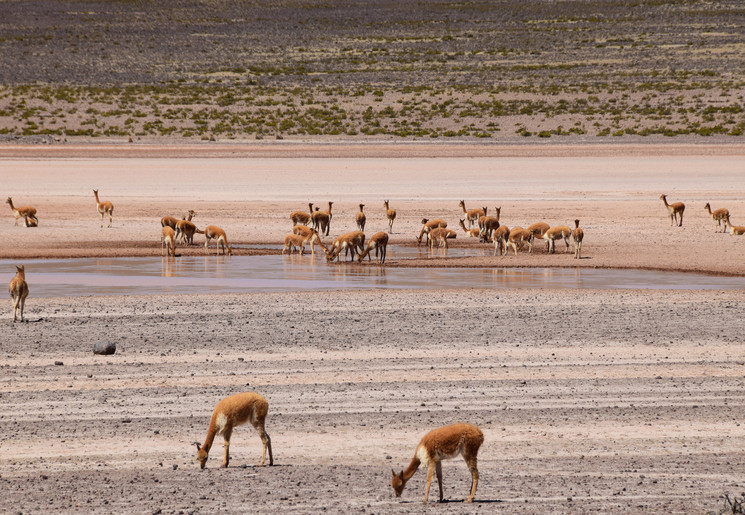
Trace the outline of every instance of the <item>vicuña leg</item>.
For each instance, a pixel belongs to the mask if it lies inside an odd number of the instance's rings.
[[[439,501],[442,502],[443,500],[443,495],[442,472],[442,465],[440,461],[436,462],[436,473],[438,482],[439,490]]]
[[[223,468],[227,468],[229,463],[229,454],[230,438],[232,433],[232,429],[225,429],[224,432],[224,457],[222,465]]]
[[[427,471],[427,475],[425,495],[423,503],[426,505],[428,501],[428,497],[435,470],[435,461],[431,460],[428,465]]]
[[[477,465],[477,456],[471,456],[465,459],[469,469],[472,475],[472,484],[469,497],[466,500],[466,502],[472,502],[474,498],[478,482],[479,476]]]

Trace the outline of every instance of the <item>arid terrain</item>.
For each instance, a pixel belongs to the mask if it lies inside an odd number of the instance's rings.
[[[30,324],[3,322],[0,433],[0,483],[4,492],[1,511],[214,513],[227,511],[348,513],[423,512],[424,472],[417,473],[399,501],[390,490],[390,470],[407,466],[420,437],[431,428],[462,420],[481,426],[487,438],[479,456],[480,484],[473,507],[462,504],[471,480],[461,459],[443,465],[447,512],[700,513],[721,508],[721,495],[745,491],[743,356],[745,303],[741,292],[529,291],[473,292],[341,292],[330,294],[285,294],[53,299],[29,301]],[[244,390],[261,392],[271,403],[266,427],[273,440],[275,467],[257,468],[262,443],[251,427],[239,427],[232,437],[230,469],[218,469],[223,445],[218,437],[206,470],[199,470],[192,441],[204,439],[211,411],[219,398]],[[119,348],[114,356],[93,356],[90,348],[98,340],[115,340]]]
[[[398,211],[390,245],[413,246],[423,218],[443,218],[458,234],[450,249],[407,260],[392,255],[382,270],[372,263],[332,265],[421,274],[423,267],[500,270],[505,267],[592,269],[642,269],[716,275],[729,282],[742,280],[745,237],[718,232],[704,205],[729,209],[732,224],[745,225],[745,48],[742,36],[745,14],[740,0],[392,1],[157,1],[26,0],[0,3],[0,198],[38,209],[39,227],[16,226],[9,205],[0,206],[0,284],[25,262],[30,291],[24,323],[13,323],[8,302],[0,318],[0,513],[431,513],[718,513],[727,496],[745,503],[745,290],[697,290],[684,281],[672,289],[466,288],[342,290],[243,294],[208,291],[185,295],[41,296],[34,259],[160,256],[160,218],[196,211],[196,227],[217,224],[225,229],[237,261],[256,253],[285,264],[277,246],[291,229],[288,213],[334,202],[329,242],[354,227],[359,203],[365,204],[368,236],[387,228],[382,200]],[[435,505],[437,485],[423,508],[425,470],[414,476],[400,500],[392,495],[391,471],[406,468],[423,434],[455,421],[476,424],[486,435],[479,456],[480,481],[473,505],[464,504],[471,478],[461,458],[443,464],[446,505]],[[526,227],[535,222],[571,226],[578,218],[585,233],[582,260],[563,250],[549,256],[539,241],[533,254],[463,256],[481,244],[458,229],[460,199],[470,208],[501,209],[501,224]],[[220,398],[252,390],[267,397],[275,466],[258,468],[261,440],[249,425],[234,430],[229,469],[221,469],[222,438],[216,438],[206,470],[199,470],[194,441],[204,442],[211,411]],[[92,189],[115,205],[112,228],[100,227]],[[682,227],[671,226],[662,195],[687,205]],[[179,245],[175,260],[204,255],[202,234],[193,246]],[[117,344],[114,356],[93,355],[93,345],[103,341]],[[199,258],[207,271],[218,258]]]
[[[414,476],[400,500],[392,496],[390,473],[406,467],[420,438],[432,428],[462,420],[480,426],[487,437],[479,455],[480,482],[474,505],[463,504],[471,480],[460,458],[443,465],[447,512],[566,513],[701,513],[721,510],[725,494],[742,497],[745,487],[743,408],[745,404],[745,297],[742,291],[521,289],[517,290],[393,290],[111,297],[35,298],[32,267],[25,323],[14,324],[5,312],[0,347],[0,512],[204,513],[233,512],[365,513],[422,512],[425,471]],[[290,228],[289,211],[334,200],[332,236],[352,229],[356,203],[367,202],[368,232],[384,229],[383,198],[398,210],[391,245],[412,245],[423,215],[441,216],[457,228],[459,197],[470,205],[502,205],[502,221],[510,226],[545,220],[553,225],[581,218],[585,233],[584,260],[542,251],[502,257],[456,258],[440,252],[414,262],[391,261],[387,266],[558,266],[644,268],[742,275],[742,238],[716,232],[702,204],[728,207],[736,224],[744,215],[742,149],[736,146],[513,147],[383,146],[117,146],[1,147],[3,173],[17,202],[38,207],[39,228],[16,227],[7,205],[0,226],[1,256],[19,264],[31,257],[159,255],[160,216],[196,209],[198,227],[214,222],[225,227],[238,255],[268,251],[252,245],[278,242]],[[211,411],[219,399],[240,391],[258,391],[270,401],[267,429],[272,438],[276,467],[257,468],[262,444],[252,427],[238,427],[232,437],[230,469],[219,469],[223,443],[217,438],[205,471],[199,470],[192,442],[204,440]],[[659,195],[663,190],[688,205],[683,227],[671,227]],[[115,204],[113,228],[100,228],[91,188]],[[98,340],[117,343],[115,356],[95,356],[91,349]],[[181,255],[201,254],[203,247],[178,247]],[[474,246],[460,234],[453,246]]]
[[[49,142],[107,139],[126,141],[179,140],[331,139],[511,141],[557,139],[567,142],[662,139],[693,141],[710,138],[740,141],[745,131],[743,94],[745,62],[742,35],[745,12],[740,1],[574,0],[555,2],[508,0],[401,2],[391,0],[238,2],[225,1],[91,2],[82,0],[3,2],[0,25],[0,137],[12,141]]]

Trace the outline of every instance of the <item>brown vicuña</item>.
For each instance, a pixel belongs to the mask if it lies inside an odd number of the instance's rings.
[[[737,235],[737,236],[745,234],[745,226],[737,226],[729,225],[729,231],[731,235]]]
[[[169,226],[164,226],[161,230],[161,242],[162,252],[165,250],[166,255],[169,255],[175,257],[176,235],[174,230]]]
[[[363,210],[364,208],[364,204],[359,204],[360,210],[356,215],[355,219],[358,230],[363,231],[364,231],[366,222],[366,215],[365,215]]]
[[[176,237],[181,239],[182,242],[191,245],[193,244],[193,237],[195,233],[203,233],[203,231],[198,230],[195,224],[191,220],[196,214],[193,210],[189,210],[187,218],[177,221],[175,229],[176,229]]]
[[[519,247],[522,247],[523,243],[527,244],[529,248],[529,253],[532,254],[533,246],[532,239],[533,241],[533,233],[521,227],[514,227],[509,233],[507,242],[508,246],[512,246],[516,256]]]
[[[309,212],[297,211],[291,213],[290,218],[294,226],[302,224],[307,226],[311,221],[313,213],[313,204],[309,202]]]
[[[12,198],[8,196],[6,202],[10,207],[14,215],[15,219],[15,224],[17,227],[18,220],[22,217],[26,217],[34,221],[36,223],[34,225],[30,225],[26,221],[26,227],[36,227],[38,224],[38,219],[36,216],[37,211],[35,207],[29,206],[18,207],[14,206]]]
[[[389,207],[389,200],[384,200],[384,204],[386,212],[386,217],[388,222],[389,228],[388,232],[392,235],[392,228],[394,221],[396,217],[396,210]]]
[[[101,217],[101,227],[102,229],[105,215],[108,215],[109,219],[109,223],[108,227],[111,227],[113,220],[113,211],[114,207],[112,203],[108,201],[99,201],[99,194],[98,190],[94,189],[93,191],[95,198],[97,206],[97,210]]]
[[[293,233],[300,236],[304,237],[311,245],[311,251],[313,256],[316,242],[325,252],[328,248],[322,242],[320,237],[317,232],[313,228],[303,225],[297,225],[293,227]]]
[[[674,221],[679,225],[677,226],[682,226],[683,216],[685,209],[685,205],[681,202],[677,202],[672,204],[668,204],[667,199],[667,195],[663,194],[660,197],[668,211],[671,221],[671,227]],[[679,222],[677,221],[679,216]]]
[[[555,253],[555,244],[556,240],[563,239],[565,243],[566,247],[566,252],[569,252],[570,245],[569,244],[569,237],[571,236],[572,232],[571,228],[567,226],[558,226],[550,228],[545,234],[544,237],[549,243],[549,253]]]
[[[176,218],[171,216],[165,216],[161,218],[161,226],[163,227],[168,226],[174,229],[176,228],[176,224],[180,221]]]
[[[441,219],[434,219],[430,220],[423,217],[422,222],[423,226],[419,236],[417,238],[417,245],[419,245],[423,236],[425,235],[427,236],[426,243],[429,244],[429,234],[431,230],[440,227],[447,227],[447,222]]]
[[[333,202],[330,201],[328,204],[329,205],[328,210],[322,211],[316,210],[312,215],[312,226],[319,234],[323,234],[328,236],[330,231],[330,222],[333,215],[331,214]]]
[[[492,233],[492,242],[495,248],[494,255],[496,256],[498,251],[500,255],[505,255],[507,251],[507,247],[510,230],[507,226],[501,225]]]
[[[487,217],[487,213],[488,209],[489,208],[485,207],[483,209],[483,215],[480,215],[477,220],[477,227],[481,230],[483,226],[484,222]]]
[[[265,421],[268,411],[268,402],[263,396],[252,392],[233,394],[219,401],[212,414],[206,438],[202,446],[198,442],[194,442],[197,448],[197,459],[204,470],[215,436],[222,435],[224,439],[224,455],[222,467],[227,467],[229,463],[229,447],[231,435],[234,428],[248,422],[257,430],[262,441],[263,447],[260,466],[264,466],[267,449],[269,456],[269,466],[273,465],[273,458],[271,440],[265,429]]]
[[[468,237],[480,237],[480,230],[479,228],[475,228],[469,229],[465,226],[465,219],[459,219],[459,224]]]
[[[472,502],[477,488],[479,476],[477,465],[477,454],[484,441],[484,435],[478,427],[469,424],[461,423],[438,428],[426,434],[421,440],[416,449],[414,457],[407,468],[398,474],[393,470],[392,486],[397,497],[400,497],[407,483],[421,465],[425,465],[427,469],[427,479],[423,504],[428,503],[428,497],[433,477],[436,472],[439,489],[439,501],[443,502],[442,469],[441,461],[445,459],[451,459],[461,455],[465,461],[472,475],[472,482],[469,494],[465,501]]]
[[[495,207],[496,216],[487,216],[479,218],[479,236],[481,241],[490,241],[492,237],[494,231],[499,228],[500,224],[499,220],[500,216],[501,207]]]
[[[331,245],[326,251],[327,261],[332,262],[340,256],[342,250],[345,250],[345,256],[351,252],[351,260],[353,261],[358,251],[363,252],[365,241],[365,234],[361,231],[354,231],[352,232],[343,234],[336,238]]]
[[[463,212],[466,216],[466,218],[469,224],[470,229],[477,221],[480,216],[485,216],[486,208],[479,208],[468,210],[466,208],[464,200],[459,201],[459,207],[461,207]]]
[[[541,239],[545,241],[545,246],[547,253],[550,249],[550,241],[545,237],[546,232],[550,229],[550,225],[544,222],[538,222],[531,225],[526,229],[533,234],[534,239]]]
[[[453,230],[442,227],[438,227],[433,229],[429,233],[429,239],[428,243],[430,248],[433,248],[436,244],[440,247],[449,248],[448,241],[450,239],[457,239],[457,233]]]
[[[29,293],[29,289],[25,279],[25,265],[17,266],[17,271],[15,277],[9,282],[9,292],[12,300],[13,314],[13,321],[17,322],[18,313],[20,310],[20,318],[23,323],[23,313],[25,305],[25,301]]]
[[[707,202],[704,208],[710,216],[717,224],[717,231],[715,232],[720,232],[718,229],[722,228],[721,232],[727,232],[726,231],[729,221],[730,214],[728,209],[722,208],[716,210],[712,212],[711,208],[709,203]]]
[[[389,237],[387,233],[380,231],[382,232],[375,233],[369,240],[365,251],[358,256],[358,261],[362,262],[367,255],[370,260],[370,254],[373,249],[375,250],[376,258],[380,264],[384,264],[385,262]]]
[[[583,230],[579,226],[581,220],[577,219],[575,221],[575,228],[572,233],[572,237],[574,244],[575,249],[574,256],[575,259],[581,259],[581,248],[584,235]]]
[[[204,230],[205,238],[205,252],[208,253],[208,247],[211,239],[216,239],[216,254],[219,254],[222,248],[222,254],[225,254],[226,248],[228,256],[233,254],[228,243],[225,231],[220,227],[212,225],[208,225]]]

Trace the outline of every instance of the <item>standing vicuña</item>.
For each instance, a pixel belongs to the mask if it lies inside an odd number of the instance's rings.
[[[584,234],[582,229],[579,226],[580,221],[577,218],[575,221],[575,228],[572,233],[572,237],[574,242],[575,249],[575,253],[574,257],[577,259],[581,259],[581,248]]]
[[[113,220],[113,210],[114,208],[112,203],[108,201],[99,201],[98,190],[94,189],[93,191],[97,205],[97,210],[101,216],[101,229],[103,226],[104,216],[108,215],[109,219],[109,223],[108,227],[111,227]]]
[[[228,243],[225,231],[220,227],[212,225],[208,225],[204,230],[205,238],[205,252],[208,253],[208,247],[211,239],[216,239],[216,254],[219,254],[221,249],[224,255],[227,248],[227,254],[232,256],[232,251]]]
[[[329,235],[330,229],[330,221],[332,217],[332,207],[333,203],[330,200],[328,210],[324,211],[315,211],[312,215],[312,219],[313,223],[312,227],[320,234]]]
[[[533,234],[534,239],[541,239],[545,240],[547,253],[550,249],[550,240],[546,236],[546,232],[551,228],[548,224],[544,222],[538,222],[531,225],[526,229]]]
[[[336,238],[326,252],[327,260],[331,262],[340,257],[341,251],[345,250],[345,256],[351,252],[351,260],[353,261],[357,252],[363,252],[365,240],[365,234],[361,231],[353,231],[353,232],[342,234]]]
[[[389,234],[392,234],[392,228],[394,221],[396,217],[396,210],[389,207],[389,200],[384,200],[384,204],[386,211],[386,216],[388,221],[389,229]]]
[[[177,225],[179,221],[177,218],[170,216],[165,216],[161,218],[161,227],[169,226],[175,230],[177,229]],[[196,214],[193,210],[188,210],[188,218],[184,217],[181,219],[191,221]]]
[[[18,220],[22,217],[30,219],[37,223],[34,225],[30,225],[26,221],[26,227],[38,225],[38,220],[36,216],[37,211],[35,207],[30,206],[16,207],[13,204],[12,198],[8,196],[6,202],[10,207],[14,215],[15,219],[15,224],[17,227]]]
[[[309,242],[311,246],[311,251],[314,256],[314,250],[316,242],[326,253],[327,247],[323,243],[320,238],[317,232],[312,228],[308,227],[304,225],[297,225],[293,227],[293,234],[301,236],[304,238],[305,242]],[[303,244],[303,252],[304,250],[304,242]]]
[[[563,239],[565,243],[566,247],[566,252],[569,252],[569,238],[573,231],[567,226],[557,226],[551,228],[545,232],[544,237],[549,243],[549,253],[555,253],[555,241],[559,239]]]
[[[442,227],[438,227],[433,229],[429,232],[429,239],[428,243],[430,248],[433,248],[435,244],[442,248],[449,248],[448,239],[455,239],[457,235],[455,231]]]
[[[476,491],[479,476],[477,466],[477,454],[484,440],[484,436],[481,430],[475,426],[469,424],[461,423],[435,429],[424,436],[417,447],[414,457],[407,469],[398,474],[393,471],[392,486],[398,498],[402,494],[406,484],[422,464],[427,466],[427,480],[424,501],[426,505],[434,472],[436,472],[439,489],[439,501],[443,500],[442,474],[441,463],[442,459],[452,459],[462,454],[472,475],[472,483],[469,495],[465,502],[472,502]]]
[[[191,220],[196,214],[193,210],[189,210],[188,214],[188,218],[177,221],[175,228],[177,240],[180,236],[182,242],[191,245],[193,244],[193,237],[195,233],[202,233]]]
[[[13,312],[13,321],[16,322],[17,320],[18,311],[20,310],[20,314],[21,322],[23,322],[23,313],[25,304],[25,300],[29,292],[28,286],[25,280],[25,266],[17,267],[16,276],[10,281],[9,288],[9,292],[12,300]]]
[[[441,219],[435,219],[431,220],[423,218],[421,223],[423,224],[420,234],[417,238],[417,245],[419,245],[423,236],[425,235],[427,236],[426,243],[429,244],[429,234],[431,230],[440,227],[447,227],[447,222]]]
[[[492,233],[492,241],[495,247],[494,255],[496,256],[498,251],[500,255],[504,255],[507,253],[508,237],[509,239],[510,230],[507,226],[501,225]]]
[[[384,264],[385,262],[389,237],[385,232],[378,232],[371,237],[365,250],[358,257],[359,262],[363,261],[364,257],[369,256],[371,251],[374,249],[376,254],[376,259],[380,264]]]
[[[495,207],[496,216],[485,216],[479,218],[479,236],[481,241],[490,241],[492,237],[494,231],[499,228],[500,224],[499,222],[500,216],[501,207]]]
[[[717,209],[713,213],[709,203],[707,202],[704,208],[708,213],[712,219],[717,223],[717,226],[722,228],[722,232],[726,232],[729,219],[730,215],[728,210],[724,208]],[[718,230],[715,232],[719,232]]]
[[[176,237],[175,231],[169,226],[167,225],[162,227],[161,234],[161,239],[162,253],[165,249],[166,254],[175,257],[175,253]]]
[[[356,217],[356,224],[358,228],[358,230],[363,231],[364,231],[365,226],[366,222],[366,215],[365,215],[363,210],[364,208],[364,204],[359,204],[360,210],[357,214]]]
[[[508,236],[507,245],[512,246],[516,256],[519,248],[525,243],[529,249],[529,254],[532,255],[533,247],[533,233],[520,227],[514,227],[510,232]]]
[[[273,465],[273,457],[270,437],[265,431],[265,421],[268,411],[268,402],[263,396],[252,392],[246,392],[232,395],[219,401],[212,414],[207,435],[204,444],[200,446],[199,442],[194,442],[198,450],[197,457],[201,468],[204,469],[215,436],[221,434],[224,439],[224,455],[222,467],[227,467],[229,463],[229,445],[232,432],[235,427],[249,422],[258,432],[263,444],[262,457],[259,465],[263,467],[267,450],[269,455],[269,466]]]
[[[311,218],[313,213],[313,204],[309,202],[309,214],[301,211],[295,211],[290,214],[290,218],[294,226],[300,224],[307,225],[311,222]]]
[[[685,205],[681,202],[677,202],[672,204],[668,204],[667,199],[665,194],[662,194],[660,197],[668,211],[671,221],[671,226],[673,225],[673,221],[678,222],[678,214],[679,216],[679,221],[678,226],[682,226],[683,214],[685,209]]]
[[[470,228],[476,223],[480,216],[486,216],[486,208],[466,210],[464,199],[459,202],[459,207],[461,207],[464,214],[465,214]]]

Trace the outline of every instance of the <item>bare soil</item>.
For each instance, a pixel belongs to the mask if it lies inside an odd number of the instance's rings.
[[[282,294],[66,299],[39,299],[29,303],[29,323],[3,322],[0,483],[4,487],[3,511],[211,513],[221,511],[370,512],[421,511],[425,474],[419,471],[399,501],[389,487],[390,469],[401,470],[411,458],[419,438],[431,428],[461,420],[477,424],[487,437],[479,457],[480,482],[474,506],[462,505],[471,480],[461,459],[444,464],[444,481],[448,512],[499,511],[511,512],[688,513],[719,509],[723,492],[740,493],[745,487],[743,406],[745,300],[740,292],[507,291],[492,295],[472,291],[423,293],[382,291],[317,294]],[[267,429],[272,437],[276,467],[257,468],[262,445],[251,427],[241,427],[233,433],[231,467],[219,470],[222,449],[218,438],[206,470],[200,472],[191,442],[204,439],[212,408],[221,397],[240,391],[258,391],[271,401]],[[94,342],[112,339],[119,345],[114,356],[93,356]]]

